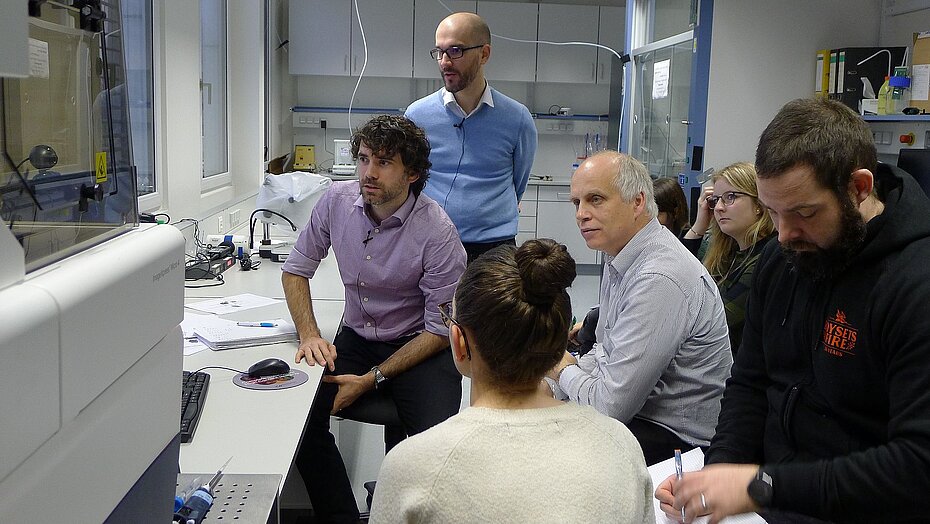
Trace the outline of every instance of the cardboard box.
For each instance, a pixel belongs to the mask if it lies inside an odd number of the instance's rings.
[[[912,107],[916,107],[924,111],[930,110],[930,76],[930,31],[926,32],[914,33],[913,38],[914,43],[913,48],[912,66],[911,73],[911,101],[909,105]]]

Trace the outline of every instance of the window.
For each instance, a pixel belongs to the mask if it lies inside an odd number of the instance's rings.
[[[129,99],[130,124],[133,159],[137,172],[137,191],[140,196],[156,193],[155,158],[155,127],[153,35],[152,0],[123,0],[121,13],[126,72],[126,81]]]
[[[228,172],[228,124],[227,101],[227,9],[226,0],[200,0],[201,26],[201,84],[203,167],[203,178],[208,178]]]

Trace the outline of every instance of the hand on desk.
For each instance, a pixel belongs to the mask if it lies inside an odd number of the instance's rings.
[[[323,366],[328,366],[329,370],[333,371],[335,367],[336,352],[336,348],[333,344],[322,338],[318,337],[312,337],[301,342],[295,356],[295,363],[300,363],[301,359],[306,359],[307,363],[312,367],[315,363]]]
[[[675,475],[668,476],[657,488],[654,494],[660,503],[660,509],[675,521],[681,521],[681,507],[685,505],[687,522],[691,522],[699,516],[710,515],[710,524],[715,524],[727,516],[757,511],[761,509],[749,498],[747,488],[759,469],[759,465],[733,464],[711,464],[698,471],[685,473],[681,481],[677,481]]]
[[[341,410],[347,407],[357,400],[361,395],[374,388],[374,379],[373,374],[369,373],[361,376],[348,374],[342,375],[325,375],[322,380],[328,383],[334,383],[338,385],[338,391],[333,403],[331,415],[335,415]]]

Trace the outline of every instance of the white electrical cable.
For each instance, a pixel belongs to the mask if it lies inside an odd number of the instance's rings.
[[[352,107],[361,81],[368,63],[368,51],[367,42],[358,7],[358,0],[354,0],[355,10],[362,38],[364,53],[364,58],[362,68],[359,73],[359,76],[349,102],[347,119],[348,117],[348,129],[351,137],[352,131],[352,126],[351,119]]]

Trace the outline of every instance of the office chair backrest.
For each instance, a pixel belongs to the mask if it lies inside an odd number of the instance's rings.
[[[897,166],[905,171],[915,179],[926,194],[930,197],[930,149],[906,149],[902,148],[899,153]]]

